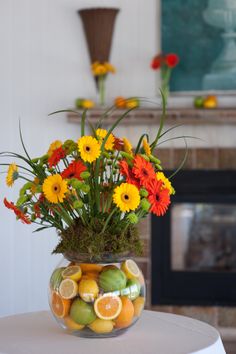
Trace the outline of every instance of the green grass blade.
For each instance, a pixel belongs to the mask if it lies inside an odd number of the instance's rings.
[[[166,116],[166,98],[163,92],[160,90],[162,101],[162,114],[161,116],[159,128],[157,133],[156,137],[153,142],[150,146],[151,147],[151,151],[153,151],[153,150],[156,146],[162,132],[162,131],[164,124]]]
[[[184,139],[186,149],[185,150],[185,154],[183,159],[181,163],[178,168],[174,171],[174,173],[169,176],[168,179],[170,179],[174,177],[182,168],[184,166],[188,156],[188,148],[186,139]]]

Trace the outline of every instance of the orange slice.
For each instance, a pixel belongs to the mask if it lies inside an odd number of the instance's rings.
[[[139,267],[138,266],[133,260],[129,259],[122,263],[121,268],[126,275],[128,279],[136,278],[139,277],[140,273]]]
[[[71,301],[66,299],[63,299],[57,292],[53,291],[52,294],[51,303],[51,307],[53,312],[55,316],[59,318],[63,318],[68,315],[71,303]]]
[[[80,266],[82,270],[82,273],[99,272],[102,270],[102,265],[98,264],[86,263],[81,263]]]
[[[82,275],[82,272],[80,266],[76,265],[72,265],[74,266],[70,266],[65,269],[64,270],[61,274],[64,280],[65,279],[71,279],[75,281],[81,280],[80,279]]]
[[[62,298],[65,299],[71,299],[75,297],[78,293],[78,286],[77,282],[71,279],[64,279],[61,283],[59,287],[59,292]]]
[[[100,319],[109,320],[111,320],[117,317],[120,313],[122,309],[122,303],[120,297],[110,294],[104,294],[104,295],[96,299],[95,303],[94,304],[94,308],[95,312]]]

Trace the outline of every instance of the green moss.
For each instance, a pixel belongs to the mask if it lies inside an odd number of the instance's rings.
[[[92,220],[94,221],[86,228],[78,218],[77,223],[60,233],[59,234],[60,241],[52,253],[86,253],[92,258],[106,253],[117,254],[128,252],[138,255],[142,255],[142,242],[140,241],[137,227],[133,225],[126,227],[125,221],[121,220],[118,222],[114,223],[103,233],[101,233],[104,223],[104,221],[98,217]]]

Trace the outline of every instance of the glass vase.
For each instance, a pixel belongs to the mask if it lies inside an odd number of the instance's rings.
[[[130,258],[122,256],[104,255],[95,259],[91,259],[86,255],[82,255],[70,254],[63,257],[63,258],[51,275],[49,286],[49,302],[52,313],[58,324],[67,331],[81,337],[101,338],[117,336],[125,332],[135,324],[141,315],[145,303],[146,289],[143,275],[137,264]]]

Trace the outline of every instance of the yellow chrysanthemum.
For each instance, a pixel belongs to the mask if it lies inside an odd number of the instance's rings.
[[[130,142],[127,138],[124,137],[123,139],[124,147],[124,151],[127,153],[132,155],[133,154],[132,147],[131,143]]]
[[[48,176],[44,181],[42,189],[45,196],[48,201],[52,203],[61,203],[65,199],[65,195],[68,190],[67,184],[66,180],[62,179],[61,175],[57,174],[56,175]]]
[[[105,62],[104,65],[106,67],[107,71],[113,73],[113,74],[116,73],[116,69],[113,65],[108,62]]]
[[[90,162],[90,163],[94,161],[99,157],[101,152],[99,143],[96,139],[91,136],[82,136],[78,141],[78,147],[82,160],[86,162]]]
[[[148,143],[146,138],[144,138],[143,141],[143,148],[145,152],[146,155],[149,156],[151,155],[151,149],[149,144]]]
[[[93,108],[95,104],[94,103],[92,100],[88,100],[86,99],[82,101],[82,108],[89,109]]]
[[[14,163],[13,163],[9,165],[6,178],[6,183],[8,187],[13,187],[11,186],[15,183],[14,182],[18,177],[19,176],[18,171],[18,166]]]
[[[108,150],[113,150],[113,147],[115,142],[115,138],[113,134],[110,134],[105,144],[105,149]],[[103,141],[107,134],[108,133],[107,130],[103,129],[97,129],[96,131],[96,135],[101,142]]]
[[[130,210],[134,210],[139,206],[140,202],[140,198],[139,191],[137,187],[131,184],[127,183],[122,183],[121,185],[116,187],[114,191],[113,197],[113,201],[119,209],[123,212],[129,212]]]
[[[161,180],[163,183],[164,188],[168,189],[170,194],[170,195],[175,193],[175,192],[174,188],[173,188],[171,183],[167,177],[165,176],[163,172],[157,172],[156,174],[157,180]]]
[[[101,64],[97,64],[96,66],[92,67],[92,72],[94,76],[98,76],[105,75],[107,73],[107,69],[106,69],[105,65]]]
[[[59,140],[57,140],[52,143],[50,145],[47,153],[50,158],[51,156],[55,150],[62,146],[62,142]]]

